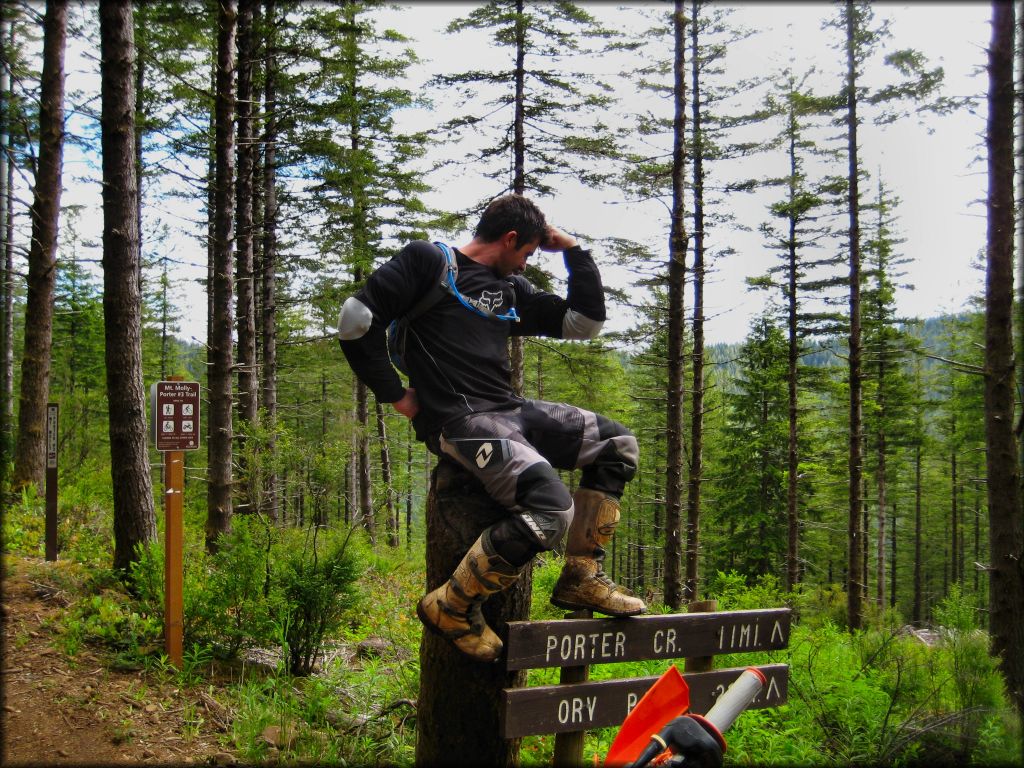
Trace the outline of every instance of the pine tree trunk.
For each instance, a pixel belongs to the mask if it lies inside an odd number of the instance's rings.
[[[207,385],[208,391],[212,383],[211,372],[213,353],[211,347],[214,330],[215,307],[214,302],[216,241],[217,177],[217,104],[215,98],[213,108],[209,114],[207,172],[207,192],[206,196],[207,224],[207,267],[206,290],[207,300],[206,359]],[[210,93],[217,93],[217,62],[215,56],[210,73]],[[212,423],[207,419],[207,432],[212,435]]]
[[[916,626],[922,626],[923,607],[922,580],[922,465],[921,446],[919,441],[915,448],[915,502],[913,588],[912,623]]]
[[[277,81],[278,77],[276,39],[277,24],[275,0],[265,0],[264,13],[266,28],[266,44],[264,96],[265,122],[263,172],[263,229],[261,298],[262,382],[262,399],[268,431],[267,451],[269,455],[271,467],[267,473],[263,507],[268,518],[275,522],[278,518],[277,433],[277,346],[276,313],[277,229],[278,221],[277,184],[277,156],[278,128]]]
[[[213,315],[211,319],[211,336],[208,342],[210,359],[209,374],[209,408],[210,436],[208,444],[208,505],[205,532],[207,549],[215,552],[217,537],[229,531],[233,511],[232,490],[232,373],[233,357],[233,225],[235,40],[237,25],[237,0],[222,0],[219,4],[216,89],[216,153],[213,260]]]
[[[375,400],[375,413],[381,465],[381,477],[385,493],[386,529],[388,547],[395,548],[399,547],[399,534],[398,515],[392,473],[391,461],[383,409],[379,401]]]
[[[1015,3],[994,2],[988,65],[989,74],[987,140],[989,188],[988,196],[987,267],[985,301],[985,420],[990,553],[989,594],[992,652],[999,660],[1009,693],[1022,719],[1021,735],[1024,739],[1024,548],[1022,525],[1020,475],[1017,446],[1013,432],[1014,374],[1012,326],[1013,314],[1014,162],[1013,127],[1014,92],[1013,73]]]
[[[951,542],[950,546],[951,556],[950,569],[952,582],[957,585],[960,581],[960,571],[958,563],[958,557],[960,549],[959,541],[960,533],[958,502],[957,494],[958,488],[957,474],[958,474],[957,458],[954,446],[950,459],[950,490],[951,494],[950,507]]]
[[[703,167],[704,149],[701,131],[700,70],[698,31],[698,16],[701,4],[700,0],[693,0],[690,24],[692,66],[692,110],[694,209],[694,263],[693,352],[690,460],[688,483],[685,601],[698,601],[700,538],[701,492],[703,464],[704,335],[703,299],[704,283],[704,171]]]
[[[671,218],[668,271],[668,385],[666,409],[666,502],[664,556],[664,599],[666,604],[677,611],[683,600],[680,568],[682,556],[680,537],[682,514],[682,497],[684,369],[684,318],[685,262],[688,239],[685,229],[685,163],[686,155],[685,132],[686,79],[685,63],[686,27],[687,21],[683,1],[676,0],[673,17],[675,43],[674,56],[674,102]]]
[[[878,466],[876,481],[877,501],[876,573],[875,598],[879,607],[884,606],[884,594],[886,578],[886,513],[887,500],[886,467],[886,438],[884,430],[878,436],[877,456]],[[884,419],[884,406],[879,417]]]
[[[63,110],[64,94],[64,62],[67,28],[67,0],[47,0],[44,19],[43,62],[40,98],[39,130],[40,134],[34,200],[30,210],[32,234],[28,263],[27,297],[17,439],[12,487],[16,489],[33,483],[42,492],[45,452],[45,411],[49,395],[54,293],[57,266],[56,257],[61,191],[64,126]]]
[[[849,276],[849,473],[848,557],[847,592],[847,622],[850,630],[860,629],[863,621],[863,603],[865,591],[865,571],[862,560],[866,549],[861,526],[862,504],[862,452],[863,432],[862,387],[861,310],[860,290],[861,276],[859,229],[858,152],[857,137],[858,123],[857,70],[855,56],[856,19],[852,0],[846,0],[847,112],[849,248],[850,271]]]
[[[11,454],[11,436],[13,420],[13,292],[14,286],[13,259],[12,192],[14,167],[9,154],[12,96],[8,61],[12,47],[10,11],[8,5],[0,4],[0,235],[3,239],[0,248],[0,353],[0,490],[5,487],[8,461]]]
[[[897,552],[896,529],[897,509],[895,501],[892,506],[890,544],[891,542],[889,567],[890,577],[890,607],[895,610],[897,603]]]
[[[376,545],[376,537],[377,529],[372,497],[372,482],[369,440],[368,391],[362,381],[356,380],[356,418],[358,433],[357,439],[358,453],[358,476],[357,474],[359,516],[361,523],[368,533],[372,544]]]
[[[513,166],[512,192],[520,195],[525,194],[525,55],[526,45],[526,22],[524,16],[524,0],[516,0],[516,20],[515,24],[516,58],[514,78]],[[523,396],[524,384],[524,339],[520,336],[511,336],[509,343],[509,348],[512,390],[516,395]]]
[[[500,739],[500,699],[503,688],[520,687],[525,684],[526,672],[505,673],[503,664],[486,665],[470,660],[444,640],[424,630],[420,648],[420,687],[417,716],[418,734],[415,759],[417,765],[474,766],[512,766],[518,764],[519,740]],[[427,505],[426,588],[431,591],[446,581],[483,529],[497,522],[507,513],[496,506],[480,484],[467,473],[443,459],[434,470]],[[490,597],[483,605],[483,614],[488,624],[501,636],[508,621],[528,619],[532,586],[531,571],[529,565],[513,587]]]
[[[257,152],[253,116],[253,11],[256,0],[239,0],[237,47],[237,134],[236,241],[236,273],[235,288],[237,296],[236,312],[238,363],[238,413],[242,426],[256,423],[259,380],[256,365],[256,340],[253,209],[255,160]],[[253,500],[246,498],[245,503],[251,504]]]
[[[406,547],[411,548],[412,532],[413,488],[413,450],[414,440],[413,429],[411,420],[407,420],[407,427],[406,442],[407,446],[406,465],[406,476],[407,488],[405,498],[405,513]]]
[[[791,207],[788,220],[789,228],[788,237],[787,360],[788,441],[787,446],[787,537],[785,591],[792,591],[800,581],[799,550],[798,474],[799,470],[798,439],[798,362],[799,354],[797,280],[798,263],[797,254],[797,215],[795,209]],[[790,180],[789,200],[791,206],[796,202],[798,171],[796,121],[795,109],[791,100],[789,111],[790,128],[789,139]]]
[[[144,55],[135,46],[135,91],[136,109],[134,130],[135,176],[137,194],[136,207],[136,230],[139,235],[137,245],[137,263],[139,287],[141,293],[143,282],[143,244],[142,240],[143,222],[143,138],[144,121],[142,113],[146,72]],[[133,33],[136,19],[133,12]],[[162,368],[161,379],[166,378]],[[144,14],[144,9],[139,8],[139,12]],[[166,362],[165,355],[162,362]],[[143,24],[147,23],[142,19]]]
[[[130,564],[137,560],[137,545],[155,540],[157,531],[149,463],[146,424],[146,397],[143,384],[141,339],[142,297],[139,283],[138,178],[136,171],[134,65],[134,32],[131,3],[127,0],[100,0],[102,106],[101,111],[104,221],[103,244],[105,354],[114,514],[114,567],[126,575]]]

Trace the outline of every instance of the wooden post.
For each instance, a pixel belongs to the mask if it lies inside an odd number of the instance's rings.
[[[46,407],[46,447],[45,488],[45,560],[50,561],[56,561],[58,553],[58,539],[57,535],[58,519],[58,427],[59,407],[58,403],[48,403]]]
[[[583,750],[586,731],[577,731],[556,734],[555,738],[553,758],[553,765],[559,768],[583,766]],[[589,665],[573,667],[562,667],[560,671],[559,684],[587,682],[589,678]],[[593,610],[583,609],[566,614],[565,619],[593,619]]]
[[[164,501],[165,513],[165,593],[164,616],[165,650],[172,663],[180,669],[183,663],[183,498],[184,476],[184,451],[163,451],[165,487]],[[171,381],[182,381],[183,377],[175,376],[167,379]]]
[[[714,658],[713,656],[706,656],[702,657],[693,657],[684,659],[684,671],[688,673],[691,672],[708,672],[712,670]],[[715,612],[717,609],[717,600],[705,600],[703,601],[694,601],[688,604],[687,609],[687,613],[702,613]]]
[[[165,612],[164,621],[165,649],[172,663],[180,669],[183,662],[183,503],[184,451],[169,451],[164,453],[165,499]]]

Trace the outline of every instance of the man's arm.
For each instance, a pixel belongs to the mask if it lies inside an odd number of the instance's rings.
[[[392,403],[399,412],[411,418],[417,410],[414,391],[405,387],[392,365],[387,351],[386,330],[391,321],[407,312],[429,287],[439,270],[438,261],[440,257],[433,245],[424,241],[417,241],[407,245],[399,255],[376,270],[361,289],[344,303],[339,321],[338,335],[342,350],[357,377],[372,391],[379,401]]]
[[[523,320],[512,328],[513,335],[541,335],[567,339],[590,339],[597,336],[606,318],[603,289],[599,271],[589,251],[581,248],[574,237],[550,226],[547,237],[539,246],[546,251],[562,251],[568,274],[567,294],[565,298],[538,290],[522,277],[513,278],[517,301],[517,310]]]

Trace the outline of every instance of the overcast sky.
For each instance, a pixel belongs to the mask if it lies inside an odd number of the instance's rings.
[[[887,184],[902,201],[898,213],[903,254],[911,258],[905,279],[916,287],[898,295],[901,315],[927,317],[962,309],[967,298],[981,288],[981,276],[969,264],[984,244],[984,163],[978,163],[985,108],[982,102],[977,115],[966,111],[951,117],[929,118],[931,133],[911,118],[884,129],[866,126],[861,133],[862,159],[873,177],[881,170]],[[798,70],[814,64],[833,88],[842,64],[833,48],[838,33],[821,31],[821,21],[836,8],[824,3],[755,3],[738,5],[733,20],[760,33],[730,48],[725,62],[731,79],[778,71],[789,62]],[[892,19],[893,46],[918,48],[933,63],[945,67],[947,96],[984,96],[985,76],[970,76],[984,66],[989,30],[989,4],[903,4],[875,3],[876,17]],[[426,91],[435,99],[435,112],[410,111],[400,116],[400,123],[412,126],[435,125],[450,117],[458,107],[424,85],[433,74],[458,72],[493,62],[508,51],[494,48],[487,33],[466,31],[453,38],[442,31],[451,19],[467,14],[473,5],[462,3],[418,3],[383,12],[379,27],[392,26],[412,39],[423,62],[410,73],[410,88]],[[707,342],[739,342],[746,335],[751,317],[760,311],[764,296],[748,294],[743,280],[762,273],[777,260],[755,229],[766,217],[767,196],[734,194],[728,205],[755,232],[746,234],[722,231],[709,234],[718,246],[731,246],[737,252],[719,264],[706,290]],[[629,237],[646,243],[656,256],[666,243],[667,217],[662,204],[624,205],[616,192],[575,188],[539,201],[549,220],[591,244],[605,236]],[[171,240],[162,247],[184,263],[180,275],[189,278],[182,300],[181,336],[204,340],[206,300],[194,280],[205,276],[205,249],[194,236],[202,211],[176,209],[177,203],[147,199],[147,205],[160,207],[173,230]],[[444,210],[466,208],[494,190],[494,181],[484,181],[470,169],[455,178],[434,174],[427,176],[434,186],[426,201]],[[83,203],[92,209],[82,220],[83,236],[101,223],[98,186],[72,183],[85,166],[78,148],[67,148],[64,204]],[[69,87],[82,86],[96,69],[95,51],[70,50]],[[617,29],[637,16],[620,12],[616,3],[593,3],[585,7]],[[608,57],[578,65],[614,79],[631,63]],[[627,289],[632,276],[625,270],[606,266],[603,271],[607,284]],[[784,158],[752,160],[741,172],[751,177],[769,171]],[[429,159],[465,153],[465,147],[451,145],[434,148]],[[625,328],[632,318],[618,310],[609,323],[610,328]],[[543,265],[560,274],[560,258],[546,255]],[[874,196],[875,181],[861,188],[865,198]],[[450,239],[457,246],[470,238],[461,232]],[[868,70],[867,79],[881,75],[876,67]],[[623,99],[640,98],[629,88]]]
[[[905,279],[914,289],[901,291],[898,298],[902,315],[927,317],[960,310],[969,296],[981,289],[980,275],[969,262],[984,245],[984,164],[971,162],[982,153],[979,144],[984,127],[984,104],[977,115],[965,111],[952,117],[929,117],[927,128],[910,118],[884,129],[868,126],[861,129],[862,160],[875,179],[880,171],[888,187],[902,200],[898,213],[903,254],[911,258]],[[797,71],[814,64],[825,79],[838,76],[843,62],[832,48],[838,33],[821,29],[822,19],[836,11],[826,3],[739,3],[732,19],[758,33],[728,49],[726,70],[738,79],[780,70],[790,63]],[[984,75],[972,75],[984,64],[990,7],[982,3],[899,4],[875,3],[876,19],[892,18],[892,48],[916,48],[945,69],[947,96],[983,96],[987,84]],[[762,273],[777,260],[755,229],[766,217],[767,196],[734,194],[728,203],[740,219],[754,228],[754,234],[720,233],[737,252],[719,265],[706,292],[707,336],[709,343],[740,341],[746,335],[751,317],[761,311],[763,296],[746,291],[744,278]],[[469,3],[431,3],[408,6],[387,15],[387,23],[420,43],[415,48],[424,61],[413,76],[425,81],[433,72],[460,72],[495,59],[496,52],[486,34],[464,30],[455,41],[442,33],[449,20],[468,13]],[[612,235],[630,237],[661,247],[667,236],[667,217],[661,204],[633,206],[616,205],[614,193],[572,190],[563,196],[538,200],[553,222],[586,238]],[[456,183],[446,182],[426,198],[437,205],[469,205],[491,187],[465,172]],[[598,17],[621,29],[624,20],[636,17],[620,13],[618,3],[583,4]],[[618,59],[585,65],[609,76],[629,65]],[[456,108],[434,94],[438,115],[413,117],[441,122]],[[771,168],[772,160],[753,160],[741,172],[752,177]],[[627,287],[629,274],[605,268],[606,283]],[[862,187],[862,197],[873,198],[876,188],[874,179]],[[866,82],[886,75],[877,65],[866,73]],[[549,257],[545,265],[558,273],[558,257]],[[609,325],[620,327],[629,320],[620,316]],[[445,149],[457,154],[458,146]]]

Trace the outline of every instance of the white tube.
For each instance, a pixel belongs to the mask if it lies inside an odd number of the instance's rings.
[[[760,670],[749,666],[729,687],[716,701],[704,717],[722,733],[730,727],[741,712],[746,709],[765,684],[766,678]]]

